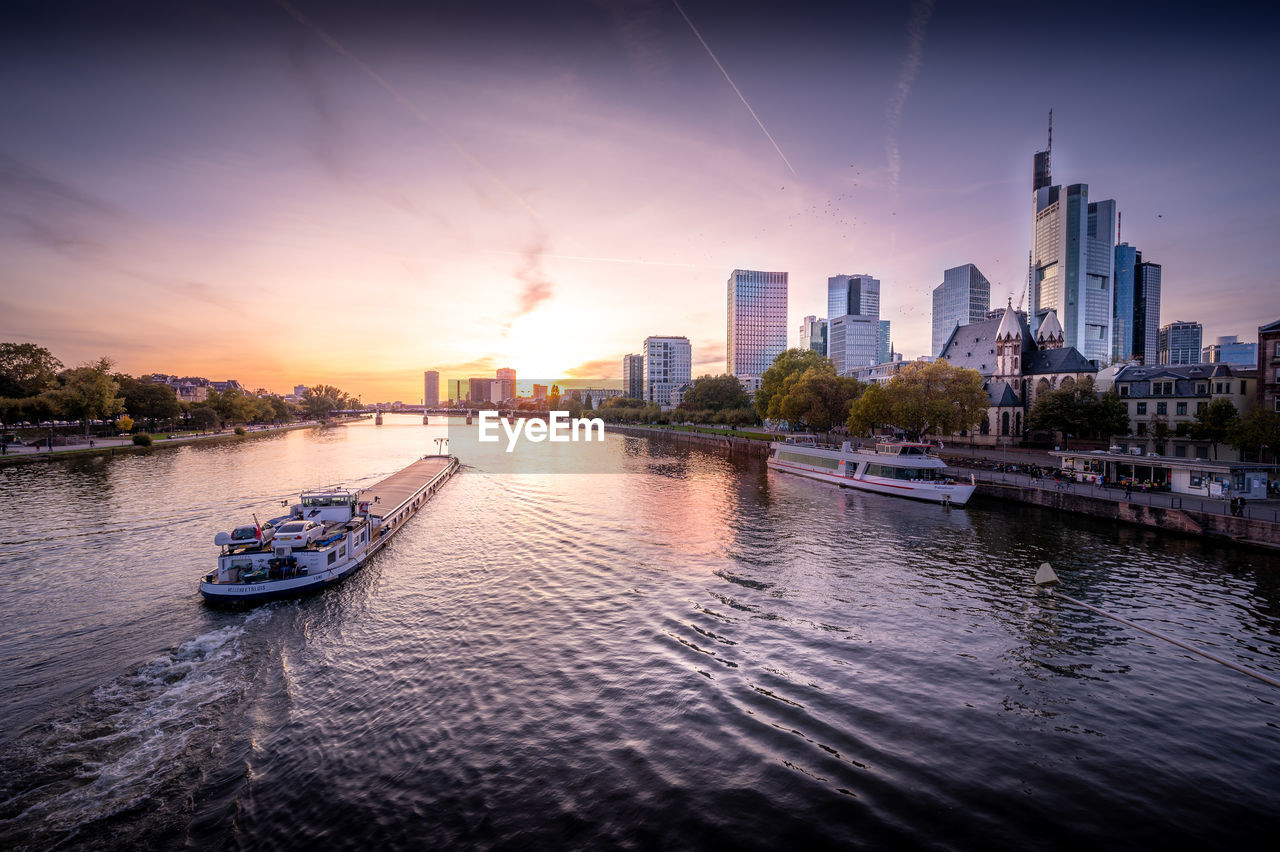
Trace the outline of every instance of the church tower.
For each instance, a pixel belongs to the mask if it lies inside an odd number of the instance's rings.
[[[1064,344],[1064,333],[1055,311],[1051,309],[1045,315],[1041,321],[1036,337],[1037,347],[1042,350],[1062,349]]]
[[[1022,373],[1022,361],[1023,339],[1021,327],[1010,301],[1001,319],[996,336],[996,365],[995,378],[1017,387]]]

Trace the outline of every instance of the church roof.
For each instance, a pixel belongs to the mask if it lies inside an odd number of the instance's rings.
[[[1021,402],[1016,391],[1007,382],[989,382],[986,387],[990,407],[1020,406]]]
[[[1040,350],[1025,357],[1023,364],[1023,375],[1030,375],[1060,373],[1095,373],[1097,368],[1074,347],[1065,347],[1060,349]]]
[[[1001,316],[1000,322],[996,332],[997,340],[1015,337],[1021,334],[1024,340],[1030,335],[1024,332],[1016,312],[1009,306]]]
[[[1050,338],[1063,335],[1063,329],[1058,319],[1054,310],[1049,310],[1046,314],[1040,325],[1037,335],[1038,339]]]
[[[1024,354],[1035,348],[1023,313],[1016,311],[1007,311],[1000,316],[955,328],[939,356],[954,366],[973,369],[985,376],[994,375],[996,368],[996,336],[1005,316],[1012,313],[1022,336],[1022,350]]]

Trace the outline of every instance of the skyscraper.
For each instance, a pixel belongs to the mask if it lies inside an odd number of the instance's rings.
[[[878,329],[876,363],[880,364],[887,363],[891,360],[892,347],[891,338],[891,321],[882,319],[878,323]]]
[[[509,368],[499,368],[495,374],[496,378],[500,384],[495,392],[501,395],[499,399],[503,400],[511,399],[516,396],[516,370]]]
[[[1038,318],[1045,309],[1053,309],[1063,327],[1066,346],[1075,346],[1086,358],[1104,363],[1110,360],[1113,344],[1115,202],[1111,200],[1090,203],[1087,184],[1076,184],[1065,187],[1051,184],[1049,150],[1035,155],[1033,183],[1034,218],[1032,256],[1028,286],[1029,316]]]
[[[424,371],[424,406],[431,408],[439,405],[439,371]]]
[[[828,321],[824,318],[819,318],[811,315],[805,317],[799,328],[799,336],[797,344],[797,348],[815,351],[826,357],[828,347]]]
[[[671,405],[671,391],[691,381],[691,346],[687,337],[651,337],[646,338],[644,345],[644,398],[646,402],[653,402],[665,407]]]
[[[1159,363],[1171,365],[1200,363],[1203,330],[1201,323],[1177,321],[1159,328],[1158,345]]]
[[[984,320],[990,307],[990,283],[974,264],[970,263],[944,270],[944,281],[933,290],[932,317],[932,356],[939,356],[955,328]]]
[[[1135,266],[1134,281],[1134,340],[1135,354],[1142,358],[1144,365],[1153,365],[1159,363],[1158,353],[1159,349],[1158,333],[1160,326],[1161,300],[1161,282],[1162,268],[1160,264],[1142,261],[1140,253]]]
[[[828,278],[828,315],[830,319],[845,315],[854,315],[871,317],[878,320],[880,304],[880,281],[868,275],[838,275]]]
[[[1114,266],[1115,288],[1112,340],[1112,360],[1124,360],[1136,356],[1138,348],[1135,344],[1134,328],[1135,314],[1135,284],[1136,266],[1141,253],[1127,243],[1116,245]]]
[[[738,269],[733,271],[727,281],[727,346],[726,371],[737,377],[759,377],[787,347],[786,334],[788,283],[788,272],[768,272]]]
[[[624,356],[622,365],[623,387],[624,393],[628,398],[640,400],[644,398],[645,389],[644,376],[644,354],[629,354]]]
[[[1127,243],[1121,243],[1115,247],[1115,295],[1112,359],[1140,358],[1144,364],[1151,365],[1158,363],[1158,337],[1160,306],[1160,288],[1161,266],[1157,264],[1143,261],[1141,252]]]
[[[828,308],[830,318],[828,328],[828,356],[833,362],[839,374],[850,374],[854,368],[872,365],[877,362],[880,336],[879,317],[880,295],[880,281],[868,275],[838,275],[828,278]]]

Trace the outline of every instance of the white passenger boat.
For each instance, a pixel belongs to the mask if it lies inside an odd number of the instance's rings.
[[[338,488],[303,492],[289,514],[260,526],[239,527],[231,534],[220,532],[214,540],[221,549],[216,569],[203,576],[199,588],[207,603],[249,604],[299,595],[338,582],[358,570],[460,467],[456,457],[439,455],[424,457],[368,489],[354,491]]]
[[[947,471],[946,462],[931,453],[932,445],[906,442],[882,442],[876,444],[875,450],[854,450],[847,441],[839,449],[818,447],[812,436],[796,436],[772,444],[767,464],[771,468],[850,488],[963,507],[975,491],[975,484],[957,482]]]

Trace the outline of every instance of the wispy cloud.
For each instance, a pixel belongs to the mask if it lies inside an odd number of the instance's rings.
[[[453,149],[471,165],[485,175],[528,213],[537,222],[539,218],[537,213],[527,201],[498,175],[448,134],[442,131],[438,121],[433,121],[412,101],[404,95],[369,65],[355,55],[286,0],[276,0],[277,4],[288,14],[304,26],[312,30],[323,42],[340,55],[349,60],[389,95],[399,105],[426,127],[442,135]]]
[[[689,17],[676,0],[672,0],[674,6],[679,12],[731,87],[774,148],[792,175],[797,175],[795,170],[773,137],[727,72]]]
[[[555,286],[543,272],[542,265],[544,247],[541,241],[524,252],[522,261],[515,274],[516,278],[522,282],[523,286],[518,296],[518,308],[515,319],[531,312],[554,295]]]
[[[925,32],[934,8],[933,0],[914,0],[907,28],[908,36],[908,48],[900,69],[898,79],[886,109],[886,151],[888,159],[890,185],[895,192],[898,188],[901,166],[901,159],[897,136],[898,129],[903,111],[923,58]]]

